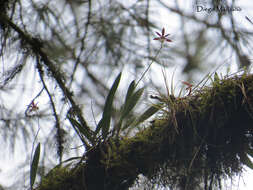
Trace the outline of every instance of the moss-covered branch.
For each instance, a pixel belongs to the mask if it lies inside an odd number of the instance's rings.
[[[87,152],[82,163],[71,169],[57,169],[51,177],[45,177],[39,187],[39,190],[57,190],[72,189],[77,190],[85,189],[89,190],[106,189],[126,189],[133,184],[139,174],[145,175],[155,183],[157,182],[182,189],[194,189],[201,184],[203,189],[212,188],[213,185],[220,185],[220,182],[223,177],[231,177],[241,171],[243,164],[250,166],[247,153],[252,155],[253,131],[253,119],[252,115],[253,103],[253,75],[243,75],[239,77],[235,76],[229,79],[217,80],[214,82],[212,87],[205,87],[195,92],[190,96],[167,101],[168,106],[168,110],[164,112],[164,119],[160,119],[154,120],[151,125],[131,138],[112,139],[102,142]]]

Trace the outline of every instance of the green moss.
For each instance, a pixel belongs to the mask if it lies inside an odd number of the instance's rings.
[[[253,105],[253,75],[248,76],[244,75],[241,77],[236,76],[226,79],[221,79],[214,81],[211,87],[204,87],[195,92],[190,96],[166,100],[163,102],[167,106],[162,117],[157,118],[143,130],[139,132],[132,137],[120,137],[120,139],[116,139],[112,137],[101,142],[86,153],[85,158],[85,163],[79,169],[75,170],[67,168],[56,168],[42,180],[39,190],[81,189],[80,180],[86,184],[88,190],[103,189],[128,189],[140,173],[144,175],[153,183],[164,184],[171,187],[182,187],[182,189],[196,189],[197,184],[213,185],[210,182],[218,184],[223,177],[231,177],[242,172],[243,157],[248,151],[252,149],[253,135]]]
[[[69,178],[70,175],[69,170],[68,168],[61,167],[57,167],[53,169],[46,175],[48,176],[43,177],[42,181],[38,189],[39,190],[44,190],[51,189],[49,190],[59,189],[60,187],[64,187],[64,184],[67,178]]]
[[[81,190],[83,189],[82,182],[82,177],[80,176],[83,166],[83,164],[79,163],[81,164],[75,167],[76,168],[71,168],[68,166],[63,167],[59,166],[56,167],[51,170],[46,176],[42,178],[41,182],[37,190]]]

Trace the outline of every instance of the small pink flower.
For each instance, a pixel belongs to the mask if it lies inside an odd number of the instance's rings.
[[[40,108],[36,105],[38,105],[38,103],[34,103],[34,102],[33,100],[30,106],[29,104],[29,113],[33,112],[38,110]]]
[[[156,33],[159,37],[154,38],[153,40],[159,40],[162,44],[164,41],[171,42],[173,41],[167,38],[170,34],[166,34],[165,36],[165,30],[163,27],[161,35],[159,32],[156,32]]]
[[[191,95],[193,85],[191,83],[184,81],[181,82],[188,87],[185,89],[189,91],[188,93],[188,96]]]

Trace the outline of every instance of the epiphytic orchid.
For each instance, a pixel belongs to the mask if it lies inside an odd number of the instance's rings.
[[[159,40],[162,44],[164,41],[171,42],[173,41],[167,38],[170,34],[166,34],[165,36],[165,30],[163,27],[161,35],[159,32],[156,32],[156,33],[159,37],[154,38],[153,40]]]

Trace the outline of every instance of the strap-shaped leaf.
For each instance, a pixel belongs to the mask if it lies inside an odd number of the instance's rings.
[[[220,80],[218,75],[216,71],[214,75],[214,82],[219,82]]]
[[[36,177],[36,175],[38,167],[40,155],[40,143],[39,143],[36,148],[33,158],[30,170],[30,186],[32,190],[33,188],[31,187],[33,187]]]
[[[138,125],[146,120],[152,116],[158,111],[164,107],[164,105],[162,104],[155,104],[151,106],[150,106],[142,115],[136,118],[133,118],[129,119],[127,123],[126,122],[122,128],[124,130],[128,128],[129,126],[133,127],[137,127]]]
[[[248,149],[247,154],[249,154],[253,159],[253,149],[249,148]]]
[[[111,118],[112,110],[112,105],[114,97],[115,94],[119,84],[121,76],[121,73],[119,73],[119,74],[115,80],[112,86],[106,99],[105,105],[104,107],[102,119],[99,122],[97,127],[95,131],[95,135],[97,135],[99,132],[101,128],[102,130],[102,137],[105,139],[107,137],[109,130]]]
[[[124,104],[122,105],[120,118],[119,121],[115,127],[113,131],[113,135],[116,130],[117,132],[118,133],[122,125],[122,122],[124,117],[123,115],[125,114],[126,106],[130,100],[134,91],[136,86],[135,85],[135,80],[133,80],[130,84],[128,88],[127,93]]]
[[[126,103],[124,104],[120,119],[119,124],[115,127],[117,127],[116,132],[117,130],[117,135],[118,135],[121,129],[122,128],[124,130],[129,127],[132,122],[130,121],[129,123],[129,121],[125,124],[123,128],[122,127],[122,125],[123,119],[127,117],[131,112],[135,106],[138,102],[143,93],[144,89],[145,88],[140,88],[142,89],[137,90],[135,93],[130,96],[129,95],[127,100],[126,98]]]
[[[240,159],[242,162],[244,164],[248,167],[253,170],[253,163],[250,159],[246,153],[241,153],[240,155]]]
[[[152,116],[163,107],[163,104],[153,104],[155,105],[151,105],[141,116],[137,119],[135,124],[136,126],[143,122]]]
[[[145,88],[142,88],[138,90],[132,95],[127,97],[126,101],[124,105],[123,111],[121,117],[121,119],[124,119],[132,110],[136,105],[138,102],[143,93],[144,89]]]
[[[75,130],[77,129],[78,133],[79,132],[91,142],[93,142],[93,140],[88,130],[82,126],[79,122],[74,119],[70,117],[68,117],[68,118]],[[81,140],[83,141],[82,137],[80,135]]]
[[[126,96],[124,105],[126,105],[130,99],[134,91],[136,86],[135,85],[135,80],[133,80],[130,84],[127,91],[127,95]]]

